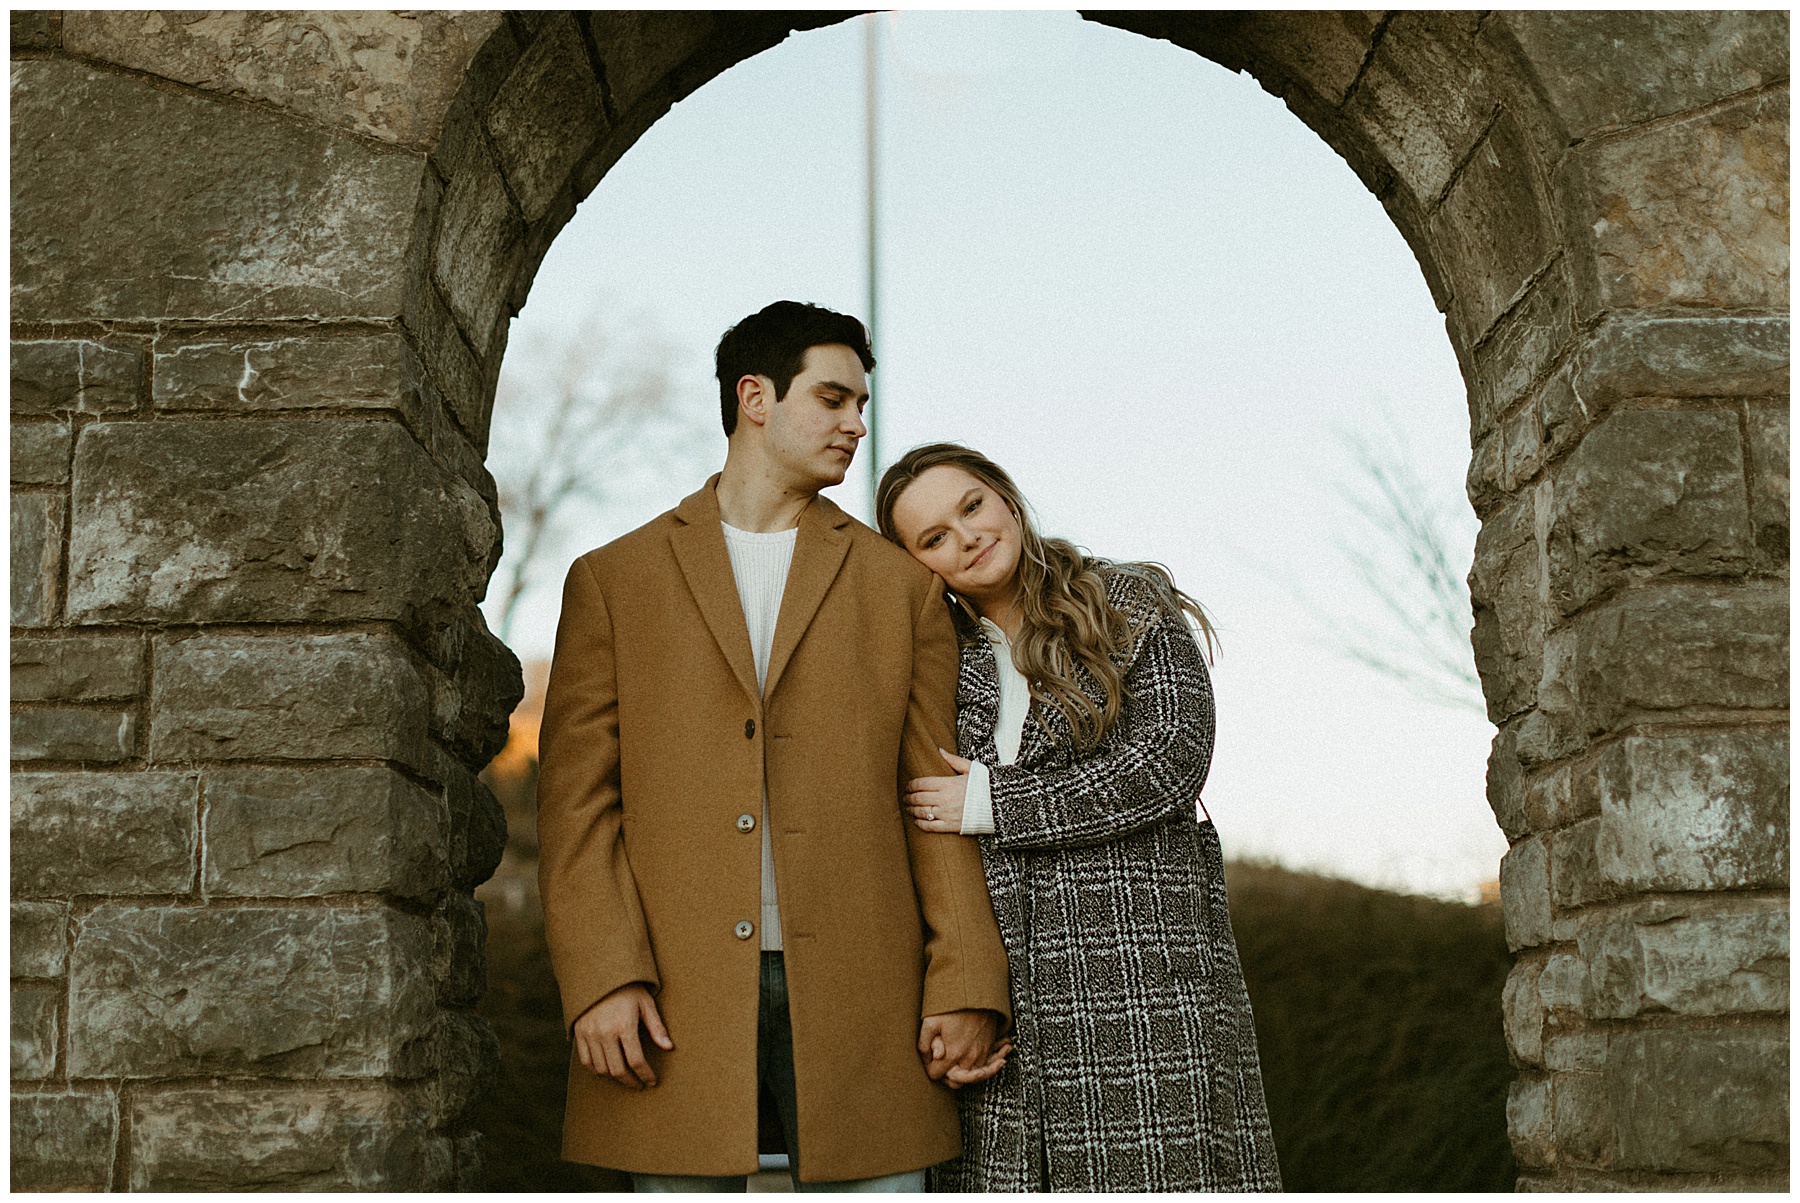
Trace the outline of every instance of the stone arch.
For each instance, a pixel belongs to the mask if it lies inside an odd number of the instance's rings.
[[[442,1188],[477,1181],[480,1153],[465,1117],[494,1051],[471,1007],[481,988],[481,919],[468,894],[498,858],[497,809],[472,774],[497,748],[519,675],[474,608],[499,549],[493,485],[480,461],[505,332],[551,239],[607,169],[676,99],[825,14],[603,13],[13,14],[14,1175],[16,1185],[171,1189],[278,1184]],[[1511,842],[1501,884],[1517,966],[1506,990],[1506,1030],[1520,1073],[1507,1113],[1526,1182],[1562,1186],[1775,1186],[1786,1175],[1786,699],[1787,509],[1786,14],[1780,13],[1093,13],[1093,17],[1250,72],[1345,158],[1386,207],[1421,263],[1470,387],[1477,660],[1496,724],[1488,798]],[[268,1140],[260,1160],[242,1155],[247,1124]]]

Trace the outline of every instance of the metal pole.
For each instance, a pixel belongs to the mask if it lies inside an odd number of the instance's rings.
[[[879,71],[877,14],[869,14],[865,21],[865,102],[867,257],[867,320],[871,346],[878,349],[881,345],[878,335],[878,266],[877,203],[878,77]],[[869,465],[871,506],[881,470],[878,434],[878,403],[871,383],[872,396],[864,415],[867,428],[867,461]]]

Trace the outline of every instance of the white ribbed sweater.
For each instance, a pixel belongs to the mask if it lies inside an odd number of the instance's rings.
[[[776,532],[748,532],[721,522],[734,578],[748,630],[759,692],[764,688],[780,606],[797,538],[797,528]],[[761,949],[777,952],[783,948],[769,820],[767,788],[765,779],[761,819]]]

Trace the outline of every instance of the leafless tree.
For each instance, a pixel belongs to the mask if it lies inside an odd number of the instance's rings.
[[[1378,440],[1358,431],[1340,436],[1355,467],[1354,479],[1337,487],[1357,518],[1353,530],[1339,537],[1340,550],[1375,604],[1378,618],[1341,604],[1323,606],[1314,599],[1302,599],[1329,635],[1331,649],[1390,678],[1424,701],[1486,713],[1469,640],[1473,614],[1465,576],[1472,550],[1469,518],[1422,481],[1404,435],[1390,422],[1391,430]]]
[[[681,470],[703,435],[699,422],[675,403],[667,368],[671,353],[659,337],[639,331],[616,332],[598,317],[590,317],[569,336],[529,338],[510,352],[498,386],[489,460],[497,481],[507,546],[495,586],[500,600],[498,625],[501,640],[508,640],[519,603],[557,551],[566,520],[579,511],[594,512],[645,481]]]

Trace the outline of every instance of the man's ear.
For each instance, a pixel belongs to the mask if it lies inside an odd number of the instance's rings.
[[[772,380],[766,377],[752,374],[746,374],[737,381],[737,395],[740,420],[746,419],[758,426],[764,425],[768,419],[770,407],[777,401]]]

